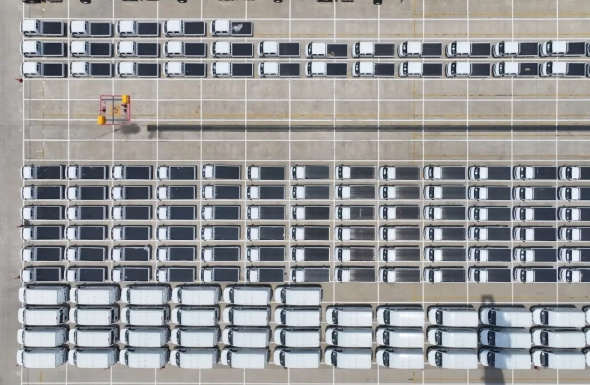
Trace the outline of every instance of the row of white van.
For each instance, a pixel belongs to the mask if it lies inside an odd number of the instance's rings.
[[[222,297],[222,292],[220,287],[216,285],[182,285],[172,289],[166,285],[131,285],[121,289],[115,285],[83,285],[69,289],[66,285],[29,285],[19,289],[19,302],[29,305],[60,305],[70,301],[80,305],[112,305],[119,301],[133,305],[164,305],[171,301],[182,305],[203,306],[210,306],[217,305]],[[229,304],[248,306],[264,306],[269,305],[273,298],[273,292],[270,286],[229,285],[223,291],[223,300]],[[278,303],[294,306],[321,306],[323,292],[321,286],[278,286],[274,292],[274,300]]]
[[[171,309],[166,306],[131,306],[123,307],[120,312],[118,306],[94,307],[81,306],[69,309],[65,304],[61,306],[26,306],[18,310],[18,319],[20,323],[29,326],[55,326],[68,322],[91,326],[110,325],[119,321],[138,326],[161,326],[170,322],[186,326],[215,326],[219,321],[219,306],[190,307],[182,306]],[[590,321],[590,308],[581,309],[574,307],[568,307],[545,305],[533,306],[530,311],[524,307],[488,306],[481,306],[478,313],[472,306],[437,305],[428,307],[427,316],[430,324],[451,327],[478,327],[479,323],[490,326],[527,328],[535,325],[551,327],[582,328]],[[329,324],[350,327],[371,327],[373,323],[373,308],[369,305],[332,305],[325,308],[324,320]],[[406,327],[422,327],[425,323],[423,310],[420,306],[383,305],[376,308],[377,323],[384,325]],[[222,310],[223,322],[238,326],[268,326],[270,322],[270,307],[254,306],[250,307],[238,306],[227,306]],[[300,326],[319,327],[321,323],[321,307],[296,307],[280,306],[275,309],[274,318],[275,323],[290,326]]]
[[[77,348],[69,351],[63,348],[46,348],[22,349],[17,351],[17,363],[28,368],[55,368],[67,363],[82,368],[108,368],[118,362],[133,368],[163,368],[167,363],[185,369],[211,369],[219,362],[232,368],[251,369],[263,369],[270,361],[270,349],[245,349],[232,347],[223,349],[220,354],[217,348],[201,349],[192,349],[180,348],[170,351],[166,348],[132,348],[119,350],[115,348]],[[474,349],[453,349],[433,347],[427,350],[427,360],[430,365],[442,368],[455,369],[476,369],[480,363],[484,366],[500,369],[529,369],[533,366],[555,369],[585,369],[586,365],[590,366],[590,351],[570,349],[534,349],[530,351],[517,349],[499,349],[483,348],[478,352]],[[371,369],[373,362],[372,349],[354,349],[326,348],[324,354],[324,363],[337,368],[356,369]],[[403,349],[377,348],[375,356],[378,365],[389,368],[424,369],[424,355],[422,349]],[[308,349],[276,348],[273,357],[274,364],[287,368],[318,368],[321,363],[321,349]]]
[[[247,327],[227,326],[221,332],[219,326],[199,327],[176,327],[171,330],[166,326],[154,327],[125,327],[120,329],[116,326],[102,327],[80,327],[73,329],[62,327],[26,327],[18,331],[18,342],[25,347],[57,347],[69,342],[79,347],[109,347],[119,342],[134,347],[162,347],[169,342],[185,347],[197,348],[218,346],[220,339],[223,344],[235,347],[252,348],[264,348],[270,345],[272,332],[270,327]],[[440,326],[433,326],[427,329],[426,337],[429,344],[451,348],[477,348],[480,344],[500,348],[530,349],[533,345],[554,348],[583,348],[590,344],[590,327],[583,330],[572,328],[534,328],[529,331],[523,328],[493,328],[485,327],[478,330],[474,328],[451,328]],[[423,348],[425,336],[422,328],[397,327],[381,326],[376,329],[375,338],[378,345],[399,348]],[[330,326],[325,329],[325,344],[341,347],[371,348],[373,344],[373,329],[369,327],[346,327]],[[320,328],[302,328],[278,326],[274,332],[274,343],[278,345],[299,348],[318,348],[322,342],[322,333]]]

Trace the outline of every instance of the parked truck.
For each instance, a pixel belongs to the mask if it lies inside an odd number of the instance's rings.
[[[385,262],[417,262],[421,260],[421,249],[417,246],[401,246],[397,247],[380,247],[379,252],[379,257],[380,261]]]
[[[468,210],[468,216],[469,220],[478,221],[511,221],[511,217],[510,208],[508,207],[490,206],[486,207],[478,206],[471,206]]]
[[[546,207],[536,206],[530,207],[522,206],[518,206],[513,208],[512,215],[512,219],[526,222],[527,221],[555,221],[557,218],[557,212],[556,208],[552,207]]]
[[[437,58],[442,56],[442,43],[428,43],[412,41],[406,41],[398,45],[398,56],[401,58]]]
[[[457,200],[461,200],[466,198],[466,190],[464,186],[460,185],[426,185],[424,188],[424,195],[426,199],[434,200],[445,199]]]
[[[27,180],[60,180],[65,178],[65,165],[51,165],[45,166],[29,165],[25,165],[21,170],[21,175],[22,179]]]
[[[68,226],[65,231],[65,238],[68,240],[93,240],[91,241],[105,240],[107,235],[107,226],[92,226],[86,225],[84,226]]]
[[[570,180],[568,181],[577,180],[590,180],[590,167],[568,166],[562,166],[558,168],[558,175],[560,180]]]
[[[584,187],[559,187],[557,190],[557,196],[559,200],[566,201],[585,201],[590,200],[590,188]]]
[[[465,180],[465,167],[461,166],[426,166],[423,171],[423,175],[425,180]]]
[[[253,30],[254,26],[252,22],[246,21],[234,21],[227,19],[216,19],[210,22],[210,29],[211,35],[216,37],[219,36],[247,37],[253,36]]]
[[[159,200],[191,200],[196,199],[196,186],[160,186],[157,190],[156,195]]]
[[[206,35],[206,22],[198,20],[190,20],[172,19],[164,21],[163,25],[163,34],[168,37],[202,37]]]
[[[236,200],[240,199],[241,193],[241,185],[206,185],[202,187],[202,198],[208,200],[206,199],[227,200]]]
[[[580,267],[560,267],[558,270],[558,277],[560,282],[569,283],[590,283],[590,268]]]
[[[247,199],[256,200],[274,200],[276,201],[285,199],[285,185],[251,185],[246,187],[246,195]]]
[[[425,282],[436,283],[458,283],[466,281],[466,273],[465,268],[461,267],[447,267],[443,268],[425,267],[423,273],[423,277]]]
[[[114,200],[147,200],[152,199],[151,186],[147,185],[120,185],[112,187],[111,192],[111,198]]]
[[[157,176],[159,180],[196,180],[198,173],[197,166],[159,166],[157,170]]]
[[[111,280],[114,282],[130,282],[134,281],[139,282],[149,282],[151,279],[151,267],[147,266],[114,266],[111,271]]]
[[[157,239],[161,241],[192,241],[196,240],[197,234],[197,230],[196,226],[185,226],[175,225],[173,226],[159,226],[157,229]]]
[[[205,58],[207,55],[207,50],[206,43],[196,42],[169,41],[164,44],[164,55],[167,57],[176,57],[199,58]],[[245,43],[250,45],[253,43]]]
[[[246,278],[246,282],[253,283],[281,283],[285,282],[285,267],[247,267],[245,272]]]
[[[204,241],[236,241],[240,239],[241,231],[240,226],[202,226],[201,229],[201,239]]]
[[[21,249],[21,259],[25,262],[57,262],[61,261],[64,255],[64,246],[28,246]]]
[[[330,226],[291,226],[291,239],[295,241],[326,241],[330,239]]]
[[[291,281],[299,283],[321,283],[330,281],[330,267],[297,267],[295,268],[291,268],[290,272],[291,276]]]
[[[511,262],[511,249],[507,247],[493,246],[487,246],[481,247],[470,247],[468,251],[468,257],[470,261],[475,262]]]
[[[446,75],[448,78],[457,77],[489,77],[491,74],[491,63],[467,62],[453,62],[446,65]]]
[[[113,36],[113,27],[112,23],[107,21],[103,22],[99,21],[72,20],[69,27],[71,36],[77,38],[81,37],[104,38],[109,38]]]
[[[65,277],[67,282],[99,282],[101,283],[106,281],[109,279],[108,274],[108,268],[99,266],[85,267],[81,267],[75,266],[67,269],[65,273]]]
[[[241,206],[235,205],[204,205],[201,209],[201,219],[206,220],[224,220],[228,221],[239,220],[241,215]],[[175,206],[170,206],[169,209],[173,210]]]
[[[468,199],[479,200],[509,201],[512,199],[511,195],[511,191],[510,187],[506,186],[473,186],[468,188]]]
[[[468,168],[467,176],[471,180],[477,180],[481,181],[486,180],[496,180],[500,181],[511,180],[512,176],[510,166],[472,166]]]
[[[330,167],[327,165],[296,165],[291,168],[291,177],[293,180],[312,179],[310,180],[326,179],[330,179]]]
[[[267,41],[261,41],[258,46],[258,51],[259,57],[263,58],[270,57],[275,57],[296,58],[300,57],[300,46],[299,42],[289,42]]]
[[[206,283],[215,282],[238,282],[240,279],[240,267],[225,267],[212,266],[208,267],[202,267],[200,273],[201,281]]]
[[[374,166],[357,166],[341,165],[337,166],[335,172],[337,179],[344,180],[360,180],[358,179],[374,180],[376,175],[375,173],[376,171]]]
[[[22,219],[27,220],[46,220],[51,221],[64,219],[64,212],[65,206],[50,206],[47,205],[43,206],[26,206],[22,208],[21,215]]]
[[[206,77],[207,70],[206,67],[206,63],[180,62],[175,61],[171,61],[164,64],[164,75],[167,77]]]
[[[501,42],[494,44],[492,51],[494,57],[533,57],[539,55],[539,46],[537,42],[523,42],[505,41],[501,41]]]
[[[371,241],[375,239],[375,228],[372,226],[336,226],[334,230],[334,235],[335,239],[341,241],[345,242],[350,241]]]
[[[193,246],[160,246],[157,250],[157,260],[161,262],[191,262],[196,260],[197,247]]]
[[[290,62],[263,62],[258,64],[258,71],[259,77],[264,78],[278,77],[281,78],[296,78],[300,77],[300,63]]]
[[[435,220],[442,220],[461,221],[466,219],[466,211],[464,206],[454,205],[444,205],[438,206],[430,205],[426,205],[423,211],[424,219]]]
[[[308,62],[306,66],[306,77],[341,77],[345,78],[348,72],[347,69],[347,62],[319,62]]]
[[[246,237],[248,241],[256,241],[260,240],[265,241],[281,241],[285,240],[285,226],[248,226],[246,229]]]
[[[104,77],[109,78],[113,77],[113,64],[109,62],[93,62],[75,61],[70,62],[70,75],[74,77]]]
[[[330,199],[330,185],[296,185],[292,187],[292,199],[306,199],[321,200]]]
[[[119,57],[124,57],[155,58],[159,57],[160,53],[160,47],[159,43],[143,42],[138,42],[122,41],[117,43],[116,51]]]
[[[160,33],[160,25],[158,22],[146,21],[122,20],[117,22],[116,27],[117,34],[121,37],[159,37]]]
[[[466,257],[467,251],[464,247],[448,246],[440,246],[436,247],[424,247],[424,259],[433,262],[466,262]]]
[[[213,77],[222,78],[228,77],[239,78],[252,78],[254,75],[254,68],[253,63],[235,62],[231,62],[223,61],[221,62],[216,62],[212,63],[211,68],[211,74]]]
[[[286,170],[285,166],[251,166],[247,168],[247,178],[250,180],[276,181],[281,181],[285,180]]]
[[[338,185],[335,189],[335,194],[338,199],[361,199],[366,200],[371,199],[375,199],[375,185]]]
[[[354,77],[395,77],[395,63],[368,62],[355,62],[352,67],[351,74]]]
[[[446,56],[449,58],[454,58],[479,57],[489,57],[491,54],[491,43],[474,43],[466,41],[455,41],[448,44],[446,48]]]
[[[340,266],[334,268],[334,281],[339,282],[366,282],[375,283],[375,267],[344,267]]]
[[[334,250],[334,259],[340,262],[360,262],[375,261],[375,248],[368,246],[337,246]]]
[[[210,50],[212,57],[221,58],[252,58],[254,55],[254,44],[249,42],[232,42],[216,41],[211,43]]]
[[[518,262],[527,263],[535,262],[536,263],[540,262],[553,263],[557,262],[557,258],[558,250],[552,247],[513,247],[513,260]]]
[[[23,41],[20,47],[21,54],[26,57],[64,57],[66,54],[65,43],[61,42],[57,42],[49,41],[48,42],[33,40]]]
[[[557,282],[557,269],[550,267],[534,267],[515,267],[513,271],[513,278],[515,282],[526,283],[553,283]]]
[[[381,186],[379,189],[379,198],[386,200],[400,199],[415,200],[420,199],[420,186]]]
[[[240,246],[206,246],[201,248],[201,260],[204,262],[236,262],[240,260],[241,254],[241,250]]]
[[[205,164],[202,169],[202,178],[205,179],[231,180],[237,180],[241,179],[241,166],[237,165],[221,165]]]
[[[420,230],[419,226],[381,226],[379,229],[380,240],[392,242],[393,241],[416,241],[420,240]]]
[[[434,241],[464,241],[466,237],[465,232],[465,227],[461,226],[424,226],[424,236],[425,240]]]
[[[25,283],[42,282],[62,282],[64,279],[64,268],[60,266],[29,266],[22,269],[20,275],[21,280]]]
[[[21,23],[21,32],[24,36],[29,37],[37,36],[52,37],[61,37],[65,35],[65,23],[62,21],[45,20],[31,19],[24,19]]]
[[[379,282],[388,283],[414,283],[421,282],[421,273],[419,267],[385,267],[379,269],[378,275],[379,279]]]
[[[150,261],[152,257],[151,254],[152,251],[150,246],[116,246],[111,249],[111,258],[113,261],[146,262]]]
[[[512,195],[514,200],[524,201],[539,200],[547,200],[552,201],[556,199],[557,193],[557,189],[554,187],[530,187],[518,186],[512,188]]]
[[[285,262],[286,251],[285,246],[261,246],[257,247],[255,246],[253,247],[247,247],[246,252],[246,259],[251,262]]]
[[[336,219],[341,220],[375,220],[375,210],[374,206],[346,206],[340,205],[335,208],[336,214]]]
[[[557,233],[556,228],[552,227],[532,227],[514,226],[513,229],[513,239],[516,241],[520,241],[527,242],[531,241],[542,242],[554,242],[557,237]]]
[[[286,207],[283,205],[279,206],[271,205],[248,205],[246,211],[247,219],[252,220],[285,220],[285,215]]]
[[[298,246],[294,247],[291,247],[291,259],[296,262],[328,262],[330,259],[330,248],[327,246]]]
[[[403,62],[399,67],[398,73],[400,77],[410,77],[433,78],[437,78],[442,77],[443,73],[443,63],[413,62]]]
[[[360,41],[362,42],[357,42],[352,45],[351,53],[353,58],[391,58],[395,57],[395,43],[382,43],[366,42]]]
[[[112,167],[112,178],[116,180],[152,180],[153,168],[154,167],[146,165],[117,165]]]
[[[330,206],[304,206],[296,205],[291,207],[291,219],[296,220],[330,220]]]
[[[504,283],[511,282],[511,272],[510,268],[506,267],[470,267],[468,271],[468,279],[470,282],[483,283]]]
[[[67,76],[67,69],[65,63],[36,62],[25,61],[21,65],[20,70],[20,74],[25,77],[29,78],[42,77],[53,77],[62,78]]]
[[[511,228],[507,226],[470,226],[468,229],[468,236],[469,240],[474,241],[511,241]]]
[[[586,42],[580,41],[550,41],[539,44],[539,55],[542,57],[560,57],[585,56],[587,52]]]
[[[557,62],[553,61],[540,64],[540,68],[539,72],[541,77],[587,77],[587,64],[583,62]]]
[[[193,221],[197,219],[196,212],[198,208],[194,205],[180,205],[176,206],[168,205],[159,205],[157,209],[157,219],[163,221],[174,221],[178,220],[189,221]],[[239,219],[239,213],[237,218],[234,219]]]
[[[162,283],[180,283],[195,282],[196,278],[196,267],[175,267],[161,267],[157,268],[155,274],[157,282]]]
[[[103,200],[107,199],[107,186],[72,186],[67,188],[66,194],[67,200]]]
[[[64,226],[26,226],[20,228],[21,239],[25,241],[50,240],[62,240],[64,236]]]
[[[151,226],[141,225],[136,226],[113,226],[111,229],[111,239],[117,241],[143,241],[151,239]]]
[[[563,262],[580,262],[585,263],[590,262],[590,248],[586,247],[560,247],[558,250],[559,260]]]
[[[551,166],[515,166],[513,170],[513,176],[515,180],[557,180],[557,167]]]
[[[570,227],[564,226],[559,228],[559,239],[563,241],[574,242],[590,241],[590,227]]]
[[[420,180],[420,168],[416,166],[381,166],[379,170],[380,179],[385,181],[398,180],[413,181]]]
[[[537,77],[539,74],[539,64],[534,62],[506,62],[502,62],[496,63],[492,66],[492,73],[494,77]]]
[[[332,58],[336,59],[341,58],[347,58],[347,51],[348,49],[346,44],[332,43],[313,42],[307,44],[306,48],[306,52],[307,58]]]
[[[118,77],[125,78],[132,78],[136,77],[143,78],[151,78],[160,76],[160,63],[134,62],[120,62],[116,64],[116,73]]]

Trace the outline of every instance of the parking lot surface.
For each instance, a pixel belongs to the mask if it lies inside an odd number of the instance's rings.
[[[340,263],[332,257],[326,262],[294,263],[288,254],[284,263],[248,262],[243,254],[249,245],[283,245],[287,249],[302,244],[334,247],[345,245],[380,247],[399,245],[472,247],[483,244],[466,239],[450,242],[429,242],[421,235],[425,226],[453,225],[467,228],[478,223],[469,220],[435,221],[421,219],[392,222],[376,218],[368,221],[340,221],[334,215],[338,205],[418,205],[421,213],[426,205],[505,206],[581,207],[585,203],[555,200],[478,202],[463,198],[427,201],[421,190],[430,185],[487,186],[588,187],[588,181],[472,181],[465,177],[458,180],[395,182],[369,178],[358,181],[342,181],[335,177],[336,166],[415,166],[421,170],[426,166],[590,166],[588,134],[590,79],[509,78],[457,79],[352,78],[349,71],[358,59],[346,58],[349,77],[333,79],[307,78],[303,72],[305,57],[287,60],[301,63],[301,77],[285,79],[217,79],[210,76],[202,79],[165,78],[151,79],[26,79],[21,83],[15,81],[22,58],[17,50],[23,39],[18,24],[23,18],[55,20],[157,20],[187,18],[211,21],[218,18],[254,21],[253,38],[215,38],[209,35],[193,40],[210,44],[215,41],[298,41],[302,47],[311,42],[355,43],[362,40],[401,43],[407,40],[448,43],[458,40],[496,43],[500,41],[590,40],[587,28],[590,6],[583,0],[518,2],[510,1],[483,2],[475,0],[387,1],[376,7],[369,1],[318,3],[307,0],[274,2],[195,0],[182,4],[170,1],[113,2],[106,4],[97,0],[86,6],[73,1],[35,5],[10,4],[2,17],[7,31],[2,49],[4,129],[2,232],[4,247],[2,342],[4,346],[1,384],[144,384],[175,383],[225,384],[452,383],[587,383],[588,370],[493,370],[481,367],[471,370],[438,369],[425,363],[425,370],[392,370],[373,363],[371,370],[336,369],[324,364],[313,370],[284,369],[271,363],[263,370],[230,369],[219,364],[214,370],[190,371],[167,365],[163,370],[133,369],[118,364],[107,370],[85,370],[67,364],[53,370],[15,367],[16,342],[19,276],[26,263],[20,262],[21,247],[32,245],[19,239],[20,210],[24,204],[99,205],[140,204],[154,207],[164,204],[196,205],[198,220],[174,223],[155,219],[130,223],[151,225],[153,235],[158,226],[173,224],[196,225],[198,237],[190,243],[199,247],[221,244],[241,246],[239,262],[204,262],[198,259],[189,266],[240,266],[242,283],[248,266],[284,266],[288,283],[290,268],[302,266],[329,266],[331,282],[323,283],[323,310],[331,304],[418,304],[425,308],[437,304],[521,304],[527,307],[540,304],[590,305],[589,284],[543,283],[338,283],[333,280],[334,269],[339,266],[396,267],[397,263],[382,263],[377,256],[371,261]],[[27,164],[106,165],[193,165],[220,164],[241,166],[240,178],[235,181],[202,180],[174,182],[152,181],[21,181],[20,168]],[[129,202],[101,201],[21,201],[20,187],[31,184],[94,185],[150,185],[153,191],[164,185],[196,185],[195,200],[159,201],[153,193],[151,199]],[[380,226],[393,225],[420,226],[420,240],[388,243],[378,238],[344,243],[333,238],[335,226]],[[286,206],[286,218],[278,221],[250,221],[246,214],[247,206],[268,202],[247,200],[246,188],[253,185],[285,185],[285,197],[268,203]],[[120,126],[97,126],[100,94],[131,96],[131,123]],[[246,227],[259,224],[285,226],[285,241],[251,242],[246,239]],[[204,242],[200,235],[201,228],[212,225],[240,225],[240,240],[228,242]],[[392,202],[379,198],[378,187],[398,184],[418,186],[421,192],[419,199]],[[208,204],[240,206],[240,220],[211,222],[200,218],[200,209]],[[330,227],[329,240],[298,242],[291,239],[291,226],[319,224]],[[326,221],[298,221],[290,217],[294,205],[328,205],[332,216]],[[202,186],[236,184],[241,187],[240,199],[209,201],[201,197]],[[375,199],[339,200],[334,196],[337,185],[360,184],[374,186]],[[248,181],[245,170],[252,166],[283,166],[287,172],[284,181]],[[291,166],[327,164],[330,176],[318,181],[290,180]],[[483,264],[468,261],[431,263],[424,259],[399,264],[419,268],[457,266],[464,268],[487,265],[513,268],[524,265],[515,261]],[[330,197],[320,200],[294,200],[290,192],[295,185],[329,185]],[[484,244],[511,248],[528,246],[563,247],[572,245],[561,241],[523,243],[513,240]],[[524,224],[512,218],[508,221],[484,223],[507,226],[576,226],[553,219]],[[570,264],[557,260],[527,265],[561,268]],[[111,219],[96,224],[110,227],[127,223]],[[109,239],[92,244],[114,247],[120,244]],[[154,249],[167,243],[153,238],[147,243]],[[151,268],[175,265],[150,260]],[[254,59],[232,59],[258,64],[262,61],[256,54]],[[149,40],[162,44],[175,39],[161,37]],[[112,269],[117,264],[110,261],[96,264]],[[470,61],[497,63],[500,59],[475,59]],[[197,59],[210,67],[215,58]],[[77,242],[57,241],[60,246],[74,246]],[[406,59],[390,59],[398,68]],[[448,65],[452,60],[444,57],[434,60]],[[588,56],[571,60],[590,64]],[[540,63],[548,60],[538,57],[525,60]],[[81,264],[61,261],[64,268]],[[81,222],[60,221],[65,227]],[[70,44],[73,37],[57,39]],[[120,42],[118,36],[104,41]],[[170,61],[162,55],[156,62]]]

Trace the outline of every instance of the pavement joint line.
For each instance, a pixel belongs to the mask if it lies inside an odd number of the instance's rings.
[[[555,16],[551,17],[491,17],[473,17],[469,16],[469,21],[513,21],[555,21]],[[305,22],[334,21],[334,17],[328,18],[317,17],[301,18],[285,18],[280,17],[264,18],[250,17],[247,21],[261,21],[274,22],[278,21]],[[65,17],[35,17],[35,19],[47,21],[59,19],[66,21],[76,20],[101,21],[107,19],[106,17],[79,17],[75,18]],[[465,21],[467,16],[455,18],[451,17],[440,18],[424,16],[427,21]],[[114,18],[114,21],[124,20],[153,21],[158,19],[154,17],[150,18],[134,17],[133,18],[127,17],[120,17]],[[584,16],[580,16],[572,17],[562,16],[560,20],[571,21],[587,21],[590,15]],[[417,18],[397,18],[381,17],[381,21],[402,21],[413,22]],[[337,22],[346,21],[374,21],[374,18],[338,18]],[[219,18],[201,18],[200,20],[209,22]],[[168,20],[175,19],[168,17],[161,20]]]
[[[359,99],[355,98],[347,99],[338,99],[339,102],[408,102],[462,102],[466,101],[473,102],[488,102],[531,101],[538,102],[553,101],[554,97],[548,95],[546,99],[528,98],[461,98],[458,97],[454,98],[443,97],[437,98],[382,98],[378,96],[374,98]],[[203,99],[194,98],[180,99],[157,98],[134,98],[132,102],[195,102]],[[96,98],[78,98],[74,99],[60,98],[53,99],[37,98],[33,98],[26,100],[29,102],[54,102],[58,101],[77,102],[96,102]],[[266,103],[273,102],[279,103],[290,102],[286,99],[279,99],[249,98],[249,102],[262,102]],[[560,97],[562,101],[572,101],[589,102],[590,98],[582,98],[575,95],[568,95],[566,98]],[[241,102],[241,99],[227,98],[215,98],[211,99],[204,99],[208,102]],[[304,102],[331,101],[327,99],[309,98],[293,98],[291,102]]]

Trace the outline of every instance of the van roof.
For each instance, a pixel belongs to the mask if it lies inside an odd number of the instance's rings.
[[[132,286],[123,289],[124,294],[121,299],[122,301],[138,305],[160,305],[165,304],[168,302],[170,295],[170,289],[165,286],[145,286]]]
[[[424,310],[420,308],[387,306],[383,306],[377,308],[377,316],[378,322],[386,325],[397,326],[422,326],[424,322]]]
[[[107,348],[105,349],[78,349],[69,351],[69,363],[80,368],[108,368],[117,362],[117,350],[113,348]]]
[[[126,354],[127,360],[126,364],[130,367],[139,368],[161,368],[165,363],[165,357],[166,348],[156,349],[127,349],[121,350],[120,355],[125,356]],[[120,360],[120,362],[125,362],[124,360]]]
[[[64,308],[62,307],[28,307],[19,309],[19,321],[28,325],[33,326],[50,326],[57,325],[61,324],[61,313]],[[24,319],[20,320],[22,316]]]
[[[320,326],[321,320],[321,308],[299,308],[281,307],[277,307],[275,311],[275,322],[278,324],[283,324],[281,320],[281,314],[284,310],[285,314],[285,320],[284,324],[288,326],[310,326],[308,327]]]
[[[114,322],[111,318],[111,314],[112,308],[95,308],[80,307],[76,308],[70,308],[70,318],[78,324],[85,325],[110,325]]]
[[[448,349],[448,351],[443,354],[443,368],[455,368],[460,369],[471,368],[475,369],[478,365],[478,358],[475,350],[471,349]]]
[[[272,289],[270,287],[262,286],[229,286],[225,288],[223,295],[225,302],[242,305],[259,306],[267,306],[270,301],[272,293]]]
[[[217,286],[202,286],[185,285],[174,288],[172,291],[172,300],[185,305],[215,305],[219,302],[220,292],[220,288]]]
[[[182,368],[193,369],[204,369],[213,368],[217,363],[219,353],[217,349],[184,349],[182,350],[174,350],[171,355],[170,362]]]
[[[424,357],[422,349],[383,349],[379,348],[376,353],[377,357],[382,357],[384,353],[388,353],[388,358],[389,368],[406,369],[424,369]]]
[[[321,287],[307,286],[298,287],[288,286],[280,286],[275,291],[275,302],[279,303],[283,303],[296,306],[300,305],[317,306],[321,305],[322,296],[323,292]]]
[[[18,350],[17,355],[17,362],[26,368],[55,368],[65,363],[66,359],[66,349],[62,347],[56,348],[27,348]]]
[[[218,317],[217,308],[197,308],[175,307],[172,311],[172,321],[181,325],[190,326],[215,326],[218,322]]]
[[[326,363],[334,364],[331,360],[332,351],[336,351],[337,355],[337,361],[335,366],[339,368],[363,368],[370,369],[372,362],[372,353],[370,349],[335,349],[327,348],[325,355],[326,359]]]
[[[61,305],[68,301],[68,292],[66,286],[28,286],[19,288],[19,301],[31,305]]]
[[[315,368],[319,367],[321,356],[321,349],[300,349],[278,348],[274,352],[273,361],[278,366],[281,361],[281,353],[284,352],[284,368]]]
[[[95,287],[97,286],[83,286],[71,289],[71,297],[77,304],[88,305],[111,305],[117,302],[119,299],[117,295],[118,293],[116,288],[111,286]]]
[[[231,361],[231,367],[236,368],[257,368],[261,369],[265,367],[265,366],[268,361],[268,349],[241,349],[233,349],[223,350],[229,352],[228,356]]]

